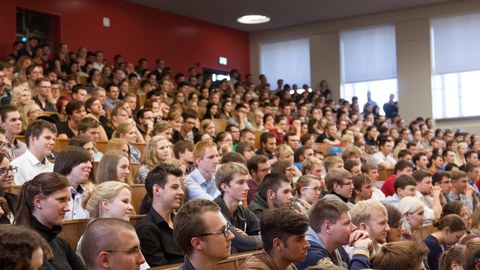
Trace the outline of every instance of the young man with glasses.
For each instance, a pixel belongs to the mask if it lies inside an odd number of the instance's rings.
[[[336,169],[332,170],[326,175],[325,179],[328,192],[324,197],[326,199],[332,199],[341,201],[347,204],[350,209],[354,208],[353,207],[353,203],[349,201],[353,194],[354,186],[352,177],[351,173],[342,168]]]
[[[255,155],[247,161],[247,168],[250,173],[251,177],[247,182],[249,188],[247,196],[247,202],[250,203],[253,199],[257,190],[258,186],[261,182],[264,176],[271,173],[271,166],[269,162],[267,157],[263,155]]]
[[[446,171],[436,171],[432,176],[432,182],[433,186],[438,186],[441,188],[443,197],[442,200],[442,205],[444,205],[450,201],[449,194],[452,188],[452,177],[450,172]]]
[[[145,259],[140,248],[140,242],[136,233],[132,225],[128,222],[119,219],[109,218],[103,218],[101,219],[96,219],[89,224],[83,236],[82,245],[80,252],[85,262],[87,269],[91,270],[110,269],[123,269],[127,270],[146,269],[140,266],[145,263]]]
[[[245,206],[240,203],[246,199],[249,188],[247,183],[249,176],[247,168],[242,164],[234,162],[228,162],[219,167],[215,175],[216,184],[222,195],[217,196],[213,201],[219,205],[222,213],[225,217],[232,225],[230,229],[235,236],[232,242],[232,250],[237,251],[245,251],[261,249],[263,247],[259,233],[260,231],[260,222],[256,215]]]
[[[174,216],[174,211],[180,207],[184,196],[181,180],[183,173],[181,170],[170,165],[162,164],[150,171],[145,180],[145,186],[148,196],[152,200],[150,209],[146,216],[139,220],[136,226],[136,231],[140,239],[143,253],[148,264],[152,267],[182,262],[184,256],[178,246],[174,244],[174,228],[173,224]]]
[[[175,224],[174,237],[176,242],[185,255],[184,263],[177,269],[182,270],[209,269],[215,269],[219,262],[228,258],[231,252],[231,242],[235,237],[233,233],[229,230],[230,225],[220,211],[220,207],[215,203],[211,201],[203,199],[196,199],[188,202],[179,210],[175,218],[174,226]]]
[[[198,115],[195,111],[191,110],[188,110],[182,113],[183,122],[184,121],[180,129],[180,131],[176,130],[174,132],[172,136],[173,142],[174,143],[175,143],[180,140],[186,140],[193,141],[193,135],[196,131],[195,125],[198,119]]]

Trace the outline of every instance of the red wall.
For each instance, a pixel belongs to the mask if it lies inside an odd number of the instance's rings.
[[[172,67],[173,71],[186,73],[189,67],[196,67],[198,72],[204,67],[225,70],[236,68],[244,75],[249,72],[249,62],[248,33],[241,31],[158,10],[126,2],[122,0],[50,0],[46,1],[30,0],[1,0],[0,15],[0,56],[4,56],[10,53],[12,44],[15,39],[15,12],[17,7],[24,8],[60,16],[60,38],[61,42],[67,43],[71,51],[75,51],[81,46],[85,46],[89,51],[103,50],[107,61],[112,64],[114,55],[118,53],[124,55],[124,60],[137,64],[138,59],[143,57],[148,59],[150,68],[155,68],[154,59],[161,58],[166,60],[166,65]],[[218,64],[218,56],[228,57],[228,66],[223,66]],[[110,28],[102,27],[102,17],[110,17]]]

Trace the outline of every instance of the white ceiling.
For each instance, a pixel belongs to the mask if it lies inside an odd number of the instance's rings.
[[[186,16],[240,30],[251,32],[266,30],[342,18],[351,17],[382,12],[403,9],[452,1],[454,0],[126,0],[126,1]],[[268,16],[272,19],[269,23],[257,25],[244,25],[237,22],[236,18],[249,14],[259,14]]]

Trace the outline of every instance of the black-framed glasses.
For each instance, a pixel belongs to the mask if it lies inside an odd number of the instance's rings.
[[[229,227],[232,225],[229,223],[224,230],[220,230],[215,232],[208,233],[204,233],[197,236],[200,237],[204,237],[212,235],[223,234],[224,237],[227,238],[228,238],[229,231]]]
[[[122,251],[124,250],[105,250],[105,252],[114,253],[126,253],[128,255],[133,255],[138,256],[141,252],[141,248],[140,246],[136,246],[128,250]]]
[[[18,169],[17,168],[16,166],[10,166],[7,168],[0,168],[0,175],[4,175],[5,174],[9,172],[7,171],[12,171],[12,173],[16,173]]]

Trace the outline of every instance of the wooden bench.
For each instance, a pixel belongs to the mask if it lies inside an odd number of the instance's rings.
[[[134,208],[136,213],[139,213],[139,211],[141,203],[147,192],[146,193],[145,185],[143,184],[132,184],[134,185],[130,185],[131,189],[132,197],[132,205]]]
[[[254,149],[262,149],[262,147],[260,139],[261,135],[264,132],[259,131],[255,131],[257,132],[254,132],[255,136],[255,140]]]
[[[109,141],[97,141],[96,145],[95,146],[96,149],[102,153],[106,154],[105,153],[105,149],[108,142]]]
[[[314,143],[313,146],[313,150],[317,152],[322,152],[324,156],[327,156],[332,148],[336,146],[334,146],[329,144],[323,143]]]
[[[59,152],[63,149],[67,147],[69,145],[70,141],[70,139],[66,138],[57,138],[55,142],[54,149],[54,151]]]
[[[437,231],[437,228],[436,228],[431,224],[427,225],[425,225],[418,231],[415,233],[420,237],[418,238],[423,240],[431,234]]]
[[[24,143],[27,142],[25,140],[25,136],[21,135],[15,135],[15,138],[20,141]]]
[[[133,143],[132,145],[138,149],[143,156],[144,152],[144,151],[146,147],[146,144],[144,143]]]
[[[231,255],[228,259],[222,261],[217,264],[216,270],[230,270],[243,269],[239,267],[241,267],[246,259],[247,258],[251,255],[257,253],[261,252],[259,251],[255,251],[253,252],[247,252],[239,253]],[[154,267],[153,267],[149,269],[156,270],[175,270],[182,264],[171,264],[173,265],[169,265]]]

